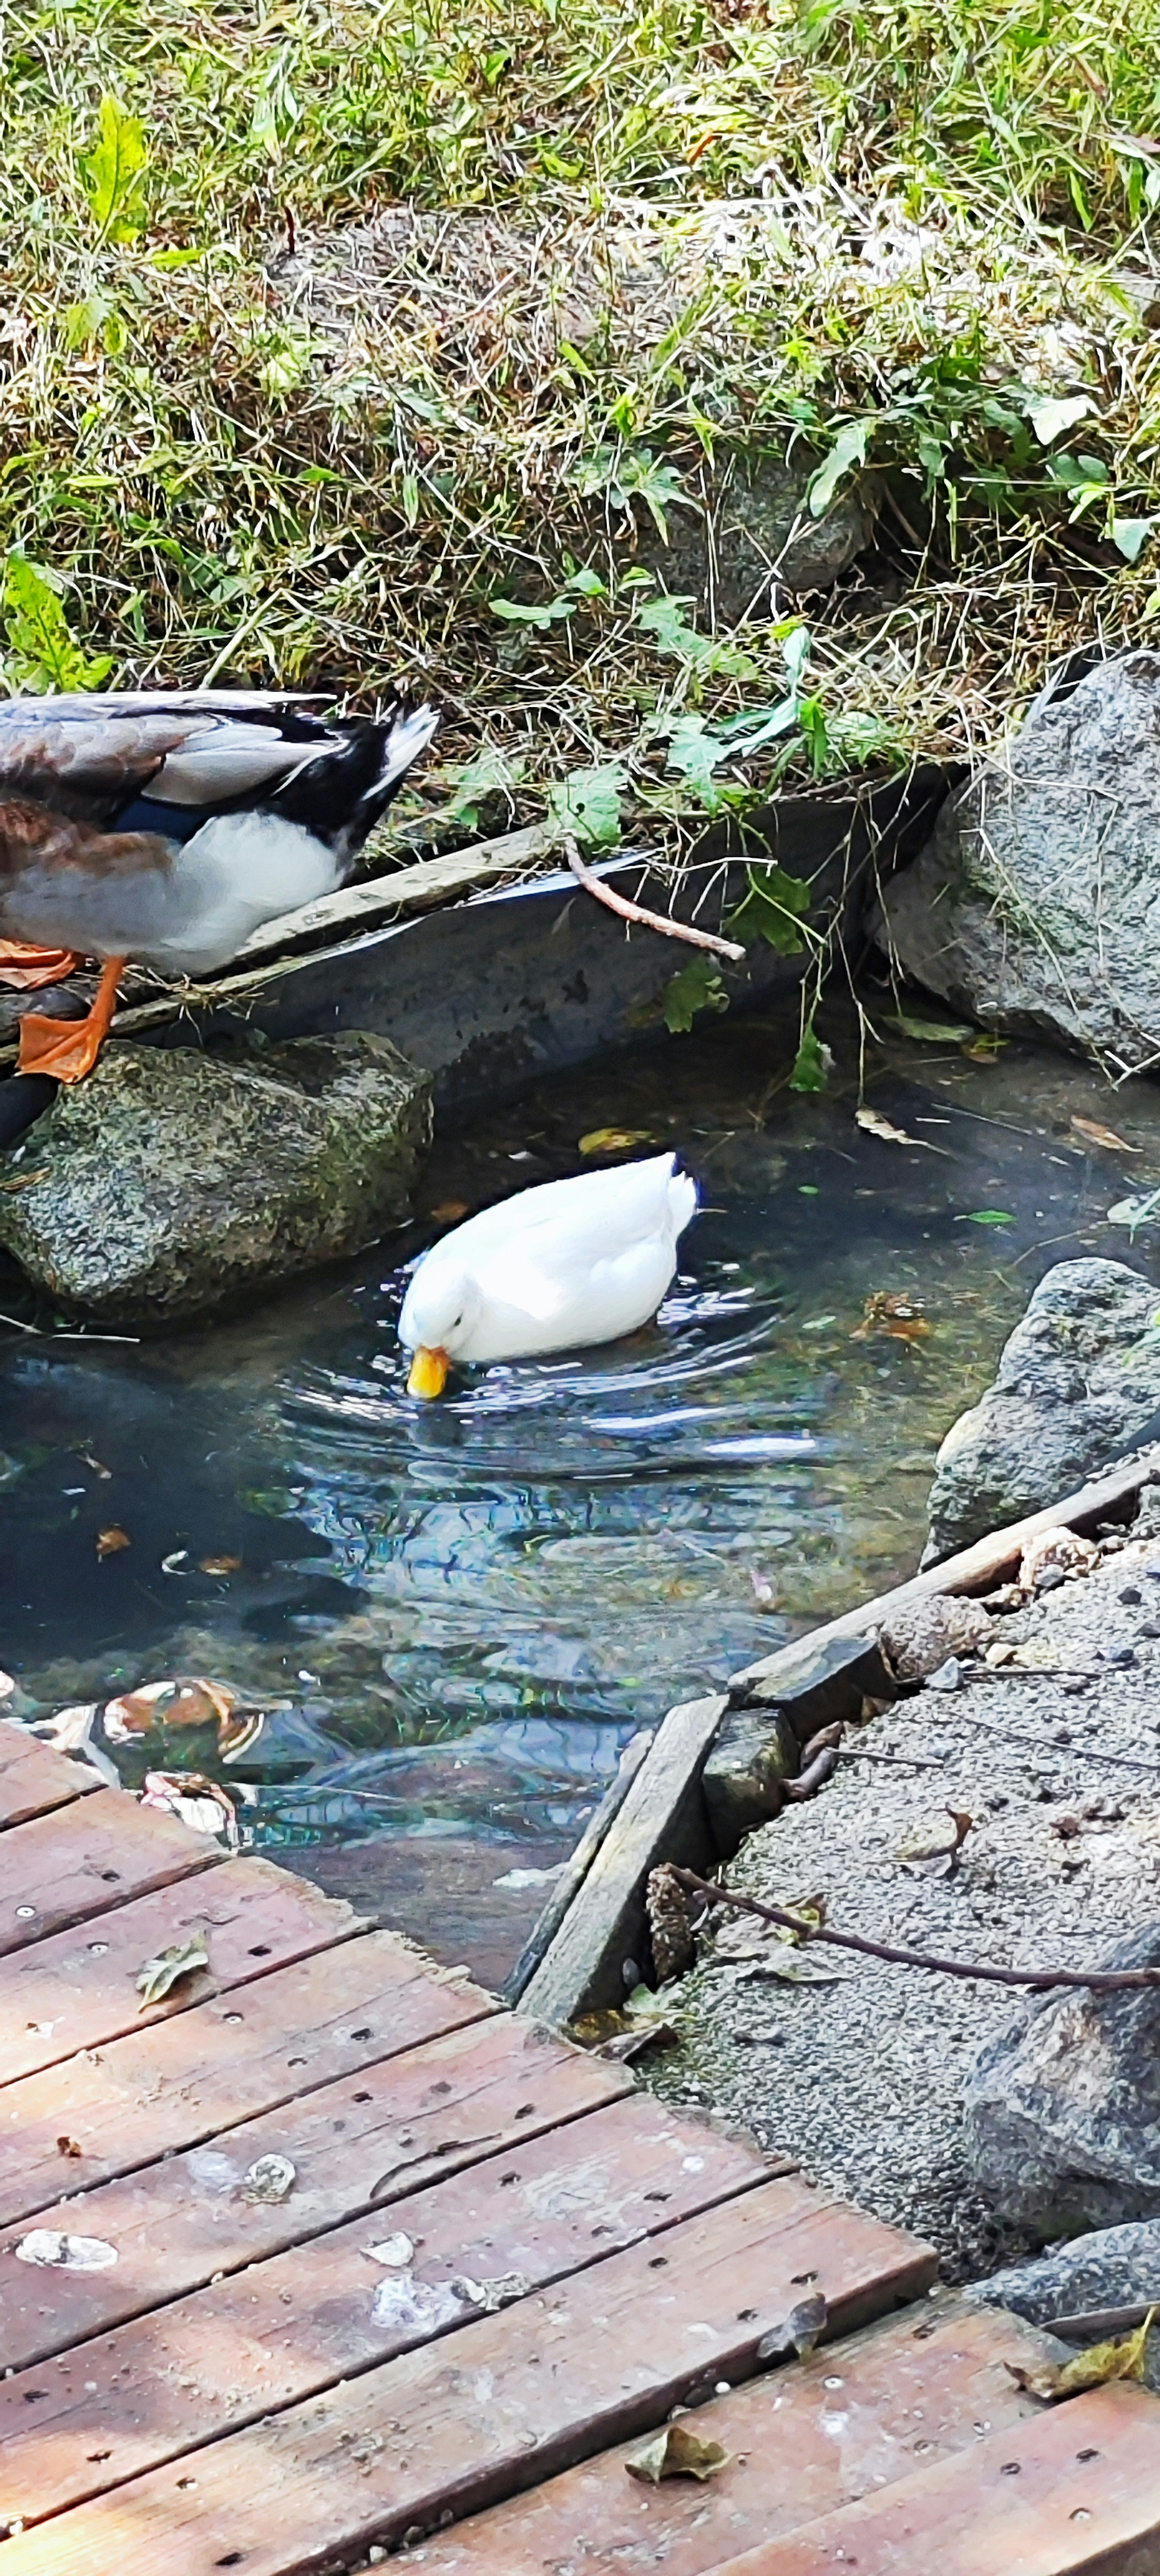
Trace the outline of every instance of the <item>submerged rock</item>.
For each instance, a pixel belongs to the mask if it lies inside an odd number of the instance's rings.
[[[1160,887],[1154,858],[1160,838],[1160,653],[1140,651],[1104,662],[1067,692],[1048,693],[1034,704],[1021,731],[1002,743],[961,792],[946,799],[931,840],[914,865],[885,886],[878,930],[909,976],[991,1028],[1049,1036],[1118,1072],[1153,1065],[1160,1047]]]
[[[380,1035],[346,1031],[228,1055],[123,1044],[110,1046],[87,1081],[64,1089],[8,1162],[12,1180],[24,1185],[0,1194],[0,1240],[37,1286],[67,1307],[115,1324],[147,1327],[181,1322],[363,1247],[409,1217],[408,1187],[430,1131],[430,1080]]]
[[[1004,1524],[1062,1499],[1132,1446],[1160,1406],[1160,1334],[1149,1331],[1160,1305],[1155,1283],[1122,1263],[1094,1258],[1060,1263],[1045,1274],[1001,1355],[996,1378],[977,1404],[958,1418],[939,1450],[928,1506],[931,1533],[925,1562],[936,1561]]]
[[[1001,2217],[1045,2240],[1160,2216],[1160,1984],[1110,1993],[1066,1992],[1031,1999],[980,2055],[966,2088],[963,2139],[978,2184]],[[1106,1952],[1081,1964],[1130,1969],[1160,1966],[1160,1922],[1152,1921]]]

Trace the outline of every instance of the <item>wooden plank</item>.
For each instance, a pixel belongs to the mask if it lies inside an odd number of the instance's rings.
[[[573,1904],[521,1998],[521,2009],[553,2025],[565,2024],[586,2008],[623,2001],[625,1960],[631,1951],[639,1959],[644,1936],[643,1889],[650,1868],[663,1859],[701,1867],[713,1849],[700,1786],[700,1771],[729,1700],[717,1695],[677,1706],[666,1715],[616,1817],[587,1873],[579,1901]]]
[[[234,1858],[196,1880],[169,1886],[14,1953],[0,1964],[0,2084],[7,2083],[149,2022],[170,2018],[196,2003],[323,1948],[367,1932],[370,1927],[346,1905],[326,1897],[314,1885],[256,1858]],[[203,1932],[211,1966],[177,1983],[165,1999],[143,2012],[134,1980],[145,1959]]]
[[[0,1723],[0,1829],[11,1827],[67,1805],[102,1786],[98,1775],[8,1723]]]
[[[172,2462],[4,2543],[4,2576],[156,2576],[159,2564],[196,2576],[238,2566],[249,2576],[297,2576],[378,2541],[392,2547],[404,2534],[502,2498],[636,2430],[653,2427],[693,2391],[754,2370],[760,2338],[784,2321],[807,2277],[824,2291],[838,2332],[927,2286],[936,2257],[896,2231],[784,2180],[770,2183],[671,2229],[659,2247],[637,2246],[517,2305]]]
[[[502,1988],[502,2002],[511,2008],[520,2000],[547,1953],[625,1801],[632,1783],[648,1754],[654,1738],[652,1731],[635,1735],[623,1749],[616,1772],[567,1859],[549,1899],[540,1912],[515,1965]]]
[[[375,877],[265,923],[246,940],[236,954],[239,961],[269,955],[301,937],[326,932],[337,935],[389,915],[401,920],[518,873],[549,855],[558,836],[557,827],[542,822]]]
[[[174,1817],[143,1806],[124,1792],[103,1788],[49,1815],[11,1826],[3,1837],[3,1890],[0,1896],[0,1954],[7,1953],[149,1891],[220,1865],[224,1856],[212,1843],[192,1834]]]
[[[59,2200],[63,2176],[59,2137],[66,2136],[82,2150],[66,2164],[68,2181],[83,2190],[204,2139],[423,2041],[495,2012],[494,2001],[469,1982],[439,1971],[395,1934],[377,1931],[264,1977],[240,1989],[7,2086],[0,2095],[0,2227],[28,2217]]]
[[[594,2110],[630,2089],[626,2073],[496,2014],[410,2050],[212,2138],[208,2144],[38,2213],[37,2226],[92,2236],[115,2248],[116,2263],[101,2271],[46,2271],[13,2257],[22,2229],[8,2233],[0,2257],[0,2346],[6,2364],[43,2359],[179,2295],[370,2211],[374,2228],[390,2233],[385,2206],[430,2180],[481,2161],[501,2148]],[[289,2158],[296,2170],[293,2189],[274,2203],[248,2200],[242,2186],[249,2167],[267,2154]]]
[[[795,2537],[767,2542],[721,2565],[719,2576],[845,2576],[852,2567],[865,2576],[959,2576],[1108,2576],[1151,2576],[1160,2564],[1160,2407],[1151,2392],[1122,2382],[1091,2391],[981,2442],[973,2453],[945,2462],[810,2525]]]
[[[375,2212],[88,2344],[56,2369],[24,2369],[0,2383],[0,2448],[3,2509],[31,2523],[192,2448],[472,2321],[484,2299],[528,2295],[765,2179],[757,2154],[631,2095],[532,2140],[510,2125],[506,2152],[397,2202],[386,2219]],[[392,2265],[377,2264],[366,2249],[387,2240],[401,2258]],[[546,2112],[554,2084],[545,2068],[539,2110]],[[503,2117],[497,2101],[489,2096],[489,2120]]]
[[[794,1671],[804,1649],[821,1650],[832,1640],[865,1635],[899,1611],[936,1594],[983,1592],[1019,1561],[1027,1544],[1043,1531],[1058,1526],[1081,1527],[1118,1516],[1160,1464],[1160,1448],[1154,1446],[1138,1454],[1133,1464],[1120,1466],[1068,1496],[989,1535],[972,1545],[746,1668],[730,1679],[730,1693],[750,1700],[777,1701],[780,1676]]]
[[[819,2353],[809,2361],[771,2373],[710,2404],[698,2417],[697,2429],[729,2452],[729,2464],[708,2484],[681,2478],[648,2488],[625,2474],[639,2443],[619,2445],[527,2494],[428,2540],[412,2561],[427,2576],[544,2576],[544,2570],[576,2566],[586,2576],[642,2576],[652,2568],[671,2576],[706,2576],[728,2559],[945,2459],[977,2451],[981,2428],[1001,2434],[1041,2411],[1038,2402],[1019,2390],[1005,2362],[1037,2367],[1057,2347],[1032,2327],[1002,2311],[979,2312],[954,2299],[932,2315],[911,2309]]]

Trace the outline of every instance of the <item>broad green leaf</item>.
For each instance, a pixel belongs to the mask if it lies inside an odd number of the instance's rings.
[[[804,1030],[789,1082],[789,1087],[796,1092],[807,1094],[819,1093],[825,1089],[833,1066],[832,1052],[817,1036],[811,1019]]]
[[[726,924],[727,934],[748,943],[756,938],[764,941],[779,954],[788,956],[800,953],[805,944],[799,926],[811,909],[812,891],[808,883],[790,875],[778,865],[750,865],[747,871],[748,891]]]
[[[540,631],[546,631],[553,623],[570,616],[572,603],[560,596],[548,603],[526,605],[497,597],[488,602],[492,615],[513,624],[525,625]]]
[[[701,954],[692,958],[666,985],[662,998],[662,1011],[666,1026],[672,1034],[689,1033],[698,1014],[706,1010],[719,1013],[729,1009],[729,996],[719,973],[708,956]]]
[[[955,1222],[968,1222],[991,1227],[1004,1227],[1016,1221],[1012,1213],[993,1209],[970,1212],[956,1217]]]
[[[148,159],[142,122],[126,112],[117,99],[106,93],[99,104],[97,141],[81,165],[88,200],[102,239],[123,242],[133,239],[144,227],[148,214],[142,176]]]
[[[644,502],[663,544],[669,544],[667,510],[677,504],[691,505],[678,471],[647,448],[627,445],[616,448],[604,444],[582,461],[573,479],[583,498],[605,491],[613,507],[627,512],[635,499]]]
[[[685,779],[711,812],[721,804],[721,797],[713,782],[713,773],[717,766],[730,755],[730,750],[699,715],[689,713],[680,717],[673,726],[668,743],[667,766]]]
[[[301,382],[309,370],[311,356],[311,340],[305,332],[285,331],[271,334],[264,340],[258,377],[265,392],[274,399],[290,394]]]
[[[473,760],[446,769],[439,773],[439,783],[452,786],[453,792],[445,820],[462,823],[468,830],[476,830],[479,818],[479,806],[488,797],[499,795],[510,797],[523,778],[527,765],[522,758],[513,759],[496,746],[485,744]]]
[[[9,675],[37,692],[84,690],[97,688],[113,668],[112,655],[88,656],[76,642],[67,623],[63,605],[52,582],[25,557],[10,554],[4,570],[3,599],[5,633],[11,652]]]
[[[827,456],[812,478],[808,490],[808,504],[811,515],[816,518],[821,516],[831,503],[839,484],[852,469],[865,463],[868,434],[871,424],[865,420],[847,422],[839,429]]]
[[[758,677],[758,666],[752,656],[735,646],[701,634],[687,622],[683,612],[691,603],[689,599],[662,592],[659,597],[643,604],[638,613],[638,623],[655,637],[657,648],[685,662],[702,678],[718,674],[751,680]]]
[[[656,1141],[649,1131],[605,1127],[587,1132],[578,1141],[578,1151],[586,1156],[627,1151],[637,1145]]]
[[[85,298],[67,307],[64,318],[64,338],[66,348],[72,351],[89,345],[99,338],[114,308],[111,297],[103,291],[94,287]]]
[[[625,782],[623,769],[616,762],[574,772],[550,789],[548,801],[550,818],[579,840],[600,846],[613,845],[620,837],[620,796]]]
[[[1050,446],[1063,432],[1091,414],[1096,406],[1086,393],[1064,397],[1040,396],[1029,398],[1027,405],[1027,415],[1037,438],[1043,447]]]
[[[1158,523],[1156,517],[1124,518],[1113,515],[1110,530],[1112,542],[1128,563],[1135,564]]]

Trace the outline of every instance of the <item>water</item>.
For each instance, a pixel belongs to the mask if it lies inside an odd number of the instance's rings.
[[[3,1573],[0,1655],[33,1715],[179,1673],[216,1676],[267,1715],[256,1737],[223,1758],[214,1730],[158,1730],[115,1751],[135,1785],[149,1768],[198,1769],[229,1785],[246,1839],[499,1977],[629,1736],[672,1704],[912,1569],[924,1538],[924,1499],[937,1440],[981,1387],[1037,1276],[1053,1261],[1094,1249],[1152,1269],[1149,1242],[1106,1225],[1109,1204],[1160,1179],[1160,1095],[1143,1083],[1115,1096],[1084,1068],[1013,1045],[982,1065],[952,1047],[869,1044],[866,1100],[914,1143],[887,1142],[856,1127],[858,1024],[839,1011],[828,1025],[838,1072],[824,1097],[796,1098],[786,1084],[797,1033],[785,1018],[739,1020],[565,1076],[442,1132],[423,1179],[414,1234],[231,1324],[138,1347],[0,1329],[0,1539]],[[700,1181],[704,1210],[683,1242],[681,1273],[656,1325],[631,1341],[578,1357],[492,1368],[435,1408],[409,1401],[393,1331],[409,1259],[445,1214],[584,1166],[578,1138],[610,1124],[678,1147]],[[1099,1120],[1142,1149],[1130,1158],[1091,1144],[1070,1122]],[[920,1306],[920,1330],[883,1311],[885,1297]],[[1,1301],[17,1323],[34,1315],[12,1280]]]

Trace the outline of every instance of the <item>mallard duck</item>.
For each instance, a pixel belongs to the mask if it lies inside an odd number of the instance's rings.
[[[654,1315],[675,1275],[677,1240],[697,1209],[696,1185],[669,1154],[532,1188],[469,1219],[434,1245],[422,1259],[408,1287],[398,1326],[401,1343],[413,1353],[408,1392],[429,1399],[441,1394],[452,1365],[535,1356],[609,1341],[636,1330]]]
[[[21,1020],[19,1070],[71,1083],[89,1072],[109,1027],[124,962],[133,957],[170,975],[199,974],[226,964],[260,924],[337,889],[439,720],[432,708],[392,708],[385,721],[325,721],[293,699],[266,693],[209,690],[18,699],[0,705],[0,976],[25,987],[61,979],[83,955],[104,961],[94,1007],[80,1022],[27,1013]]]

